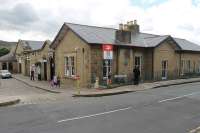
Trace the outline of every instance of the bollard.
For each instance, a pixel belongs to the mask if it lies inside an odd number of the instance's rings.
[[[96,77],[95,84],[94,83],[94,88],[97,89],[99,88],[99,79],[100,78]]]

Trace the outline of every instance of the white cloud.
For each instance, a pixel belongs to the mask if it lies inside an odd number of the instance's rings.
[[[117,27],[118,23],[125,22],[129,20],[137,19],[143,33],[144,32],[159,34],[170,34],[173,36],[184,38],[196,42],[200,44],[200,17],[198,17],[200,13],[200,0],[196,0],[196,5],[193,4],[192,0],[167,0],[166,2],[155,5],[148,8],[139,7],[132,4],[131,0],[78,0],[36,0],[32,1],[28,0],[7,0],[9,1],[3,0],[4,6],[1,6],[0,9],[8,9],[13,7],[20,3],[29,3],[33,8],[39,19],[35,22],[29,25],[28,27],[24,26],[25,29],[17,29],[17,28],[13,31],[9,30],[1,29],[0,34],[1,38],[0,39],[9,40],[27,39],[39,40],[42,39],[50,39],[52,40],[57,33],[63,22],[70,22],[102,26],[108,26]],[[154,2],[156,0],[151,0],[150,2]],[[14,27],[18,27],[21,25],[17,25]]]

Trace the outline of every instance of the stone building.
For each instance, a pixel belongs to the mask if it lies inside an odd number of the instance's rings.
[[[16,54],[16,45],[12,47],[9,53],[1,57],[0,58],[0,70],[8,70],[12,73],[17,73],[17,69],[18,69],[16,57],[15,54],[16,56],[15,52]]]
[[[50,52],[49,46],[51,42],[47,40],[48,41],[35,41],[19,40],[17,44],[16,53],[16,57],[18,64],[18,73],[21,73],[26,76],[30,76],[30,71],[32,67],[34,67],[35,73],[35,77],[40,80],[50,80],[52,76],[50,71],[52,71],[50,65],[51,56],[50,58],[49,55],[49,50]],[[42,76],[38,77],[39,73]]]
[[[92,85],[97,77],[100,79],[100,83],[104,83],[108,76],[108,73],[112,75],[113,82],[118,80],[120,78],[124,78],[126,83],[133,80],[133,67],[138,66],[141,72],[141,81],[154,80],[160,80],[173,79],[190,74],[198,74],[200,69],[200,46],[184,39],[176,38],[169,35],[156,35],[140,32],[140,27],[135,19],[135,22],[131,21],[126,24],[120,24],[118,29],[84,25],[69,23],[64,23],[51,45],[55,52],[55,73],[61,77],[62,84],[71,85],[75,85],[76,82],[75,77],[80,75],[80,83],[82,87],[87,87]],[[112,49],[107,51],[103,48],[109,46]]]

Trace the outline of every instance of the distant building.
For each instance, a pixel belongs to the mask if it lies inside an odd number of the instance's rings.
[[[17,66],[16,53],[16,45],[12,47],[9,53],[1,57],[0,58],[0,70],[8,70],[12,73],[17,73],[17,68],[18,70]]]
[[[35,76],[37,78],[41,80],[50,80],[53,75],[50,71],[53,71],[50,66],[50,62],[49,51],[50,51],[49,46],[51,42],[47,40],[48,41],[35,41],[19,40],[17,44],[16,53],[16,57],[18,65],[18,73],[21,73],[26,76],[30,76],[30,71],[32,66],[34,66]],[[42,77],[38,77],[38,74],[42,75],[40,76]]]

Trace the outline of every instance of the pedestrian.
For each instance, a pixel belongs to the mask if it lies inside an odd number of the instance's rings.
[[[35,81],[34,80],[34,66],[32,66],[31,69],[31,80]]]
[[[41,78],[41,73],[40,66],[38,64],[37,69],[38,79],[40,82]]]
[[[140,72],[139,67],[137,66],[133,69],[134,77],[134,85],[138,85],[139,84]]]
[[[53,82],[54,86],[58,87],[57,86],[57,80],[58,82],[57,77],[58,76],[54,76],[53,78]]]
[[[108,74],[108,84],[111,84],[113,82],[111,80],[112,74],[110,71]]]
[[[57,84],[60,89],[60,76],[58,76],[57,79]]]
[[[53,80],[54,79],[50,80],[50,86],[53,87],[54,87],[54,81]]]

